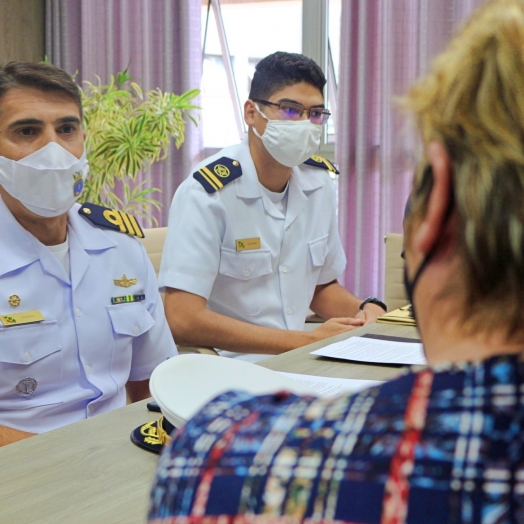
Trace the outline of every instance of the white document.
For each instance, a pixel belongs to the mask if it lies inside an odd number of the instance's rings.
[[[381,340],[364,337],[351,337],[349,339],[329,345],[313,352],[311,354],[327,357],[363,362],[382,364],[423,365],[427,363],[423,350],[422,344],[418,343],[400,342]]]
[[[384,383],[383,381],[369,380],[332,378],[326,377],[280,372],[280,373],[309,387],[316,394],[321,397],[329,397],[348,392],[355,393],[365,389],[380,385]]]

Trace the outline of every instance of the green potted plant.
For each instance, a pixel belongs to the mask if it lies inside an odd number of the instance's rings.
[[[84,200],[135,214],[151,225],[158,225],[151,212],[153,207],[160,210],[162,204],[153,196],[161,189],[155,188],[144,188],[144,182],[136,183],[138,171],[144,171],[154,163],[166,158],[171,137],[178,149],[183,143],[186,123],[184,117],[188,117],[197,126],[196,120],[192,112],[199,108],[191,103],[199,93],[198,89],[190,90],[180,95],[165,93],[157,88],[144,93],[138,84],[132,81],[127,70],[111,76],[108,85],[103,85],[99,78],[97,84],[85,81],[82,90],[84,114],[84,127],[87,133],[86,149],[90,167],[90,172],[85,184]],[[114,187],[120,183],[124,196],[118,197]]]

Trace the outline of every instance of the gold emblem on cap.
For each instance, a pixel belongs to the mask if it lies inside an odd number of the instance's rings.
[[[213,169],[216,175],[222,178],[228,178],[230,174],[230,170],[225,166],[221,164],[217,164]]]
[[[137,284],[137,279],[135,278],[128,279],[125,274],[124,274],[121,279],[114,279],[114,284],[121,287],[127,288],[133,285]]]
[[[81,210],[86,214],[90,214],[92,213],[90,209],[89,208],[85,208],[85,207]]]
[[[8,298],[8,303],[13,307],[17,307],[20,305],[21,301],[20,297],[18,295],[14,294]]]

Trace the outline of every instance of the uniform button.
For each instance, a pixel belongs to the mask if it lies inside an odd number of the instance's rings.
[[[90,374],[92,370],[91,366],[90,365],[86,365],[86,370],[87,374]]]
[[[23,357],[25,362],[29,362],[30,360],[30,354],[29,352],[25,352]]]
[[[292,314],[293,311],[292,308],[289,308],[286,310],[287,314]]]
[[[247,277],[250,275],[250,271],[246,269],[244,272],[244,276]]]
[[[89,405],[88,409],[89,413],[93,414],[91,413],[93,413],[95,408],[94,407],[93,405]]]
[[[288,267],[286,266],[282,266],[282,271],[283,273],[287,273],[288,271]]]
[[[75,312],[78,317],[81,317],[82,316],[82,312],[78,307],[77,309],[76,307]]]
[[[135,335],[138,335],[139,333],[139,329],[138,325],[135,325],[133,331]]]

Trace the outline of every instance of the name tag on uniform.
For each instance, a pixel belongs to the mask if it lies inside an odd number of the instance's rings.
[[[261,242],[259,237],[254,237],[256,238],[252,238],[242,239],[236,240],[236,250],[238,251],[253,250],[261,248]]]
[[[26,324],[44,321],[45,320],[43,316],[39,310],[33,310],[25,312],[16,313],[5,315],[0,316],[0,322],[5,326],[21,325]]]

